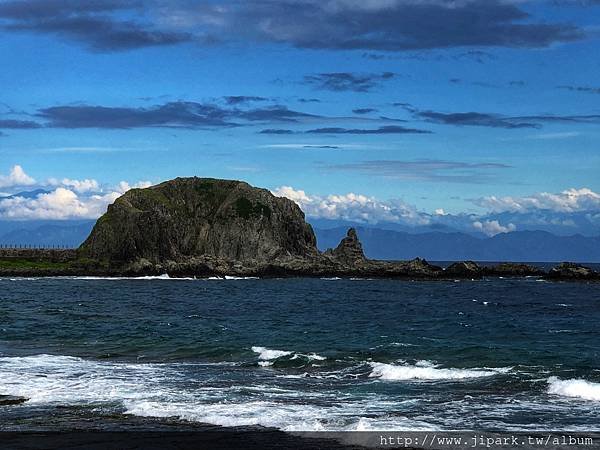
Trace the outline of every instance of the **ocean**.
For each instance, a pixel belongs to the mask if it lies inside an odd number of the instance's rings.
[[[600,283],[548,282],[535,278],[464,281],[419,281],[344,279],[178,279],[152,277],[141,279],[104,279],[92,278],[0,279],[0,395],[24,396],[30,400],[21,405],[0,408],[0,431],[67,429],[74,423],[128,422],[133,418],[217,425],[273,427],[285,431],[346,430],[470,430],[493,431],[560,430],[583,431],[600,430]]]

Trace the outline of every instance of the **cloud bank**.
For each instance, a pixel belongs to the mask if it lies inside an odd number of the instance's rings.
[[[365,223],[392,222],[401,222],[416,225],[423,225],[429,223],[428,218],[418,213],[415,207],[411,206],[400,200],[380,201],[373,197],[352,193],[339,195],[317,196],[308,195],[305,191],[295,189],[289,186],[281,186],[273,191],[274,195],[291,199],[299,205],[308,216],[318,218],[354,221]]]
[[[490,196],[477,199],[473,201],[476,205],[480,206],[494,212],[519,212],[521,213],[539,210],[547,210],[555,212],[562,212],[566,213],[588,211],[600,211],[600,195],[588,188],[576,189],[572,188],[556,194],[544,192],[522,197],[513,197],[509,196],[503,197]]]
[[[522,8],[522,2],[517,0],[365,0],[233,0],[225,3],[157,0],[90,0],[85,2],[73,0],[14,0],[0,3],[0,26],[4,32],[49,35],[82,44],[93,51],[110,52],[188,43],[214,46],[233,42],[284,45],[308,49],[389,51],[421,50],[460,47],[547,47],[558,42],[568,42],[585,38],[585,31],[571,24],[537,20]]]
[[[289,186],[281,186],[272,191],[275,195],[291,199],[301,207],[309,219],[321,219],[353,222],[369,225],[383,224],[387,227],[398,224],[402,229],[417,232],[442,230],[463,232],[478,235],[493,236],[497,234],[528,230],[542,230],[561,235],[572,235],[578,233],[590,236],[600,236],[600,194],[588,188],[568,189],[558,193],[541,192],[519,197],[511,196],[489,196],[469,200],[481,209],[479,213],[448,213],[441,204],[431,212],[424,211],[400,199],[384,200],[357,192],[317,195]],[[51,178],[45,181],[37,181],[20,166],[15,164],[6,175],[0,174],[0,189],[11,193],[0,194],[0,220],[51,220],[96,219],[105,212],[108,205],[130,189],[147,187],[152,184],[147,181],[131,183],[124,181],[115,186],[107,185],[92,179]],[[412,166],[411,171],[425,170],[416,165]]]
[[[148,187],[151,182],[139,182],[132,186],[126,182],[122,182],[117,186],[110,187],[103,189],[98,181],[91,179],[77,180],[65,178],[59,180],[52,178],[43,183],[39,183],[25,172],[21,166],[15,165],[7,176],[0,175],[0,187],[18,189],[35,186],[37,190],[21,192],[11,195],[0,196],[0,220],[58,220],[81,219],[96,219],[106,211],[108,205],[113,202],[124,193],[135,187]]]
[[[524,230],[541,230],[563,235],[582,234],[592,236],[600,236],[600,195],[587,188],[571,189],[558,194],[541,193],[519,198],[509,197],[488,197],[472,201],[482,207],[483,211],[477,214],[471,213],[448,214],[443,208],[436,208],[432,214],[400,200],[390,200],[386,201],[358,193],[334,194],[323,196],[309,194],[303,190],[295,189],[289,186],[282,186],[272,191],[276,195],[291,199],[301,207],[309,219],[323,219],[347,221],[374,225],[383,223],[385,227],[395,224],[416,231],[431,231],[438,230],[457,231],[488,236]]]

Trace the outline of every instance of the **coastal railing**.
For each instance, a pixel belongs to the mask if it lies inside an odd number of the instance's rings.
[[[0,243],[0,250],[55,250],[73,250],[77,248],[77,246],[66,244],[4,244]]]

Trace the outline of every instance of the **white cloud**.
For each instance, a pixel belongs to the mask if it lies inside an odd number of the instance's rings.
[[[65,178],[60,180],[52,178],[48,180],[48,184],[52,186],[62,186],[70,188],[76,192],[80,193],[91,192],[98,192],[101,190],[98,181],[91,179],[78,180]]]
[[[474,203],[493,212],[517,212],[521,213],[539,210],[550,210],[556,212],[568,213],[586,211],[600,210],[600,195],[588,188],[574,189],[574,188],[555,194],[544,192],[522,197],[502,197],[490,196],[474,200]]]
[[[0,200],[0,217],[7,219],[32,220],[45,219],[49,220],[80,219],[89,219],[96,218],[105,212],[107,205],[115,200],[121,194],[113,193],[81,197],[75,192],[63,187],[58,187],[53,191],[37,195],[35,198],[15,197]]]
[[[10,175],[0,175],[0,188],[14,187],[21,186],[30,186],[36,183],[35,179],[26,174],[22,167],[19,165],[14,165],[9,174]]]
[[[297,190],[289,186],[281,186],[273,191],[274,195],[288,198],[298,204],[307,216],[315,218],[338,219],[368,223],[374,223],[382,221],[409,223],[415,225],[427,225],[430,220],[428,216],[417,211],[415,207],[407,204],[400,200],[381,201],[373,197],[352,193],[338,195],[316,196],[308,195],[304,190]]]
[[[535,135],[530,137],[532,139],[552,140],[561,139],[566,139],[579,136],[582,133],[578,132],[559,132],[557,133],[543,133]]]
[[[99,182],[93,179],[78,180],[65,178],[60,180],[56,179],[49,179],[43,186],[51,186],[53,190],[41,193],[33,197],[23,196],[13,196],[6,198],[0,198],[0,218],[11,220],[43,220],[92,219],[97,218],[106,212],[107,207],[123,194],[133,188],[142,188],[150,186],[152,183],[148,181],[142,181],[132,184],[123,180],[116,186],[104,191]],[[21,166],[15,166],[9,176],[0,179],[10,186],[30,185],[35,184],[35,180],[25,174]]]
[[[123,193],[124,193],[132,189],[145,188],[149,187],[153,185],[153,183],[149,181],[139,181],[131,185],[126,181],[121,181],[117,187],[115,188],[118,192]]]
[[[483,222],[479,221],[473,222],[473,227],[478,230],[482,232],[488,236],[494,236],[501,233],[506,233],[511,232],[516,230],[516,227],[512,222],[505,226],[501,225],[498,220],[486,220]]]

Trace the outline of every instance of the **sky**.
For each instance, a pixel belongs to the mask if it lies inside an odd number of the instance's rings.
[[[143,187],[182,175],[245,180],[297,201],[310,218],[345,220],[368,223],[389,222],[416,227],[436,224],[487,235],[538,228],[560,234],[600,235],[600,0],[267,0],[222,1],[162,0],[0,0],[0,220],[75,219],[99,217],[111,201],[131,187]]]

